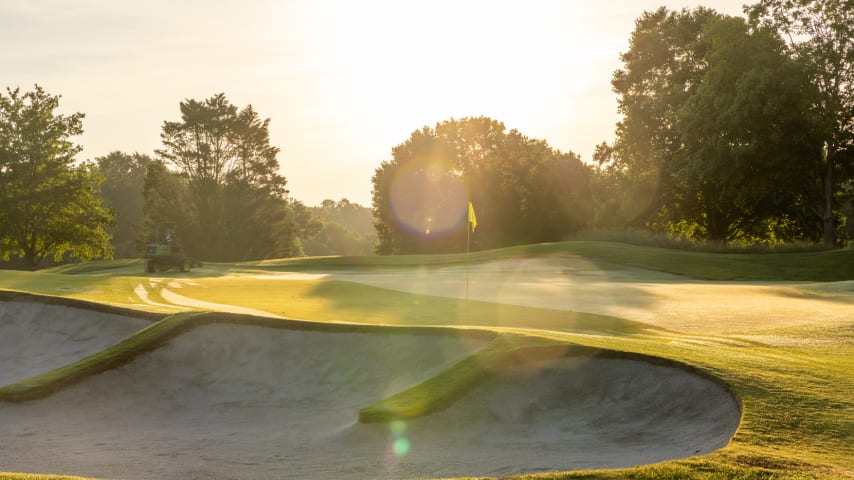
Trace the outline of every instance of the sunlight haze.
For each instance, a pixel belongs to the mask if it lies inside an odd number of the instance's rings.
[[[251,103],[263,118],[270,118],[271,142],[282,150],[278,158],[292,197],[311,205],[344,197],[369,207],[373,171],[412,131],[454,117],[489,116],[532,138],[544,138],[557,149],[574,151],[589,162],[595,144],[613,139],[617,102],[610,85],[611,73],[620,66],[619,53],[626,50],[636,17],[663,4],[672,9],[697,6],[676,1],[537,1],[523,2],[461,1],[406,2],[398,1],[171,1],[153,0],[146,2],[49,0],[34,2],[0,0],[0,41],[6,46],[0,57],[1,86],[31,90],[36,82],[50,93],[61,95],[61,112],[85,112],[84,134],[75,140],[85,148],[79,159],[93,159],[115,150],[150,154],[160,146],[161,123],[179,119],[178,103],[186,98],[204,99],[222,91],[239,108]],[[724,14],[741,15],[743,0],[704,3]]]

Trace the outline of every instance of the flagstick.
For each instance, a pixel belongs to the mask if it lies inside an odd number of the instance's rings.
[[[468,319],[469,295],[469,274],[470,252],[470,240],[471,234],[477,223],[472,203],[468,202],[467,228],[466,259],[466,294],[465,315]]]
[[[469,290],[469,263],[470,241],[470,235],[471,233],[470,222],[467,222],[467,241],[466,264],[466,317],[468,317]]]

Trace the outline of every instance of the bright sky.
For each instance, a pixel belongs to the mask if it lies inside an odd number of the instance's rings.
[[[263,118],[270,117],[271,142],[282,150],[278,157],[292,197],[311,205],[344,197],[370,207],[371,176],[381,161],[390,159],[392,147],[405,141],[413,130],[451,118],[486,115],[530,137],[546,139],[554,148],[573,151],[589,162],[596,143],[613,138],[617,102],[609,84],[613,70],[620,68],[619,53],[626,50],[635,19],[646,9],[696,7],[696,0],[438,0],[424,1],[394,0],[145,0],[0,0],[0,88],[20,86],[26,92],[37,82],[52,94],[61,94],[61,112],[85,112],[82,159],[93,159],[115,150],[151,154],[160,146],[161,123],[179,119],[178,103],[186,98],[204,99],[222,91],[239,108],[251,103]],[[745,0],[710,0],[702,4],[727,14],[741,15]]]

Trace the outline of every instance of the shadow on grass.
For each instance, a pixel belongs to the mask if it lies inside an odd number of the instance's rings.
[[[351,312],[355,318],[363,317],[368,318],[380,314],[384,317],[396,319],[396,323],[402,325],[434,325],[506,327],[601,333],[612,335],[627,335],[648,333],[652,331],[663,332],[661,328],[639,322],[603,315],[570,311],[528,307],[478,301],[468,301],[451,298],[406,293],[343,281],[318,282],[307,295],[328,302],[335,310]]]

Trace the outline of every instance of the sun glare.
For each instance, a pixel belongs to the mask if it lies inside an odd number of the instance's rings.
[[[581,25],[566,25],[564,20],[575,18],[572,2],[525,5],[483,1],[414,3],[389,1],[385,2],[351,2],[335,4],[320,2],[304,13],[316,43],[311,46],[314,67],[328,75],[327,94],[340,113],[362,117],[361,127],[376,137],[379,130],[401,140],[415,128],[453,117],[488,115],[509,122],[512,126],[543,125],[551,121],[560,103],[566,104],[566,95],[552,93],[582,90],[590,83],[589,77],[567,66],[594,60],[596,48],[582,38],[588,34]],[[567,35],[576,40],[567,43]]]
[[[459,177],[452,172],[451,168],[439,161],[418,162],[401,170],[392,181],[390,192],[390,205],[396,221],[410,232],[426,237],[446,234],[454,230],[466,216],[468,201],[468,191]]]

